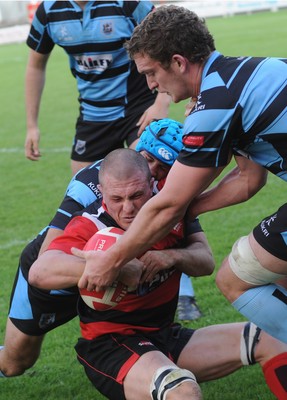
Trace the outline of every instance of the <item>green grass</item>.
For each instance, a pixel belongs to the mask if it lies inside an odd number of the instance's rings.
[[[59,49],[55,49],[48,66],[47,79],[40,116],[42,158],[38,163],[25,160],[23,147],[25,135],[24,78],[28,52],[25,44],[1,45],[1,90],[0,94],[1,106],[0,143],[0,218],[1,222],[0,239],[0,274],[1,286],[0,309],[0,344],[4,337],[5,324],[11,288],[20,253],[25,244],[47,223],[59,205],[71,176],[69,155],[78,108],[75,82],[69,71],[66,55]],[[76,360],[73,347],[79,335],[78,321],[76,319],[48,334],[43,346],[41,357],[33,368],[22,377],[6,380],[0,380],[0,399],[11,400],[18,398],[22,400],[44,399],[51,400],[82,400],[103,399],[88,382],[81,367]],[[227,55],[263,55],[287,56],[286,38],[287,34],[287,11],[283,10],[277,13],[260,13],[224,18],[211,18],[206,21],[215,38],[217,49]],[[201,216],[201,222],[214,252],[217,268],[235,240],[241,235],[248,233],[261,218],[274,210],[285,201],[284,183],[271,176],[265,188],[247,203]],[[208,400],[274,400],[265,383],[259,365],[251,368],[245,368],[224,379],[202,384],[204,398]],[[192,324],[193,328],[210,324],[243,320],[218,291],[214,282],[215,275],[193,280],[199,304],[204,313],[204,317]],[[185,102],[172,106],[170,117],[183,121],[184,106]]]

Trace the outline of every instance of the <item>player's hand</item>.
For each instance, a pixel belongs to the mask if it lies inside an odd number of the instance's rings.
[[[164,93],[159,93],[156,100],[154,104],[147,109],[142,115],[137,124],[138,127],[139,125],[138,136],[140,136],[146,127],[146,126],[150,124],[153,120],[167,118],[168,116],[168,111],[171,100],[170,96]]]
[[[156,274],[161,270],[167,269],[171,268],[174,264],[172,259],[167,252],[163,251],[155,250],[148,251],[142,256],[138,259],[144,264],[143,271],[141,278],[141,283],[147,282],[151,282]]]
[[[25,157],[33,161],[38,161],[41,156],[41,154],[39,148],[40,136],[40,132],[38,128],[34,128],[27,131],[27,133],[25,143]]]
[[[124,266],[121,269],[118,279],[123,283],[129,287],[129,290],[135,290],[139,284],[141,278],[144,265],[142,262],[137,259],[133,259]]]
[[[72,254],[78,257],[85,259],[86,265],[83,273],[78,283],[78,287],[81,289],[85,288],[90,291],[94,290],[99,291],[104,290],[106,287],[111,286],[114,281],[119,279],[118,278],[120,271],[119,269],[111,268],[107,269],[106,265],[114,265],[110,262],[109,264],[108,252],[94,251],[95,250],[84,251],[73,247],[71,250]]]

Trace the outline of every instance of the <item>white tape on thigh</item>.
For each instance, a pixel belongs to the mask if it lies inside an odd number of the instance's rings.
[[[283,278],[285,275],[278,274],[270,271],[263,267],[258,260],[251,248],[248,237],[244,236],[237,240],[234,245],[228,259],[230,267],[237,277],[243,281],[256,286],[274,282],[281,278]]]
[[[196,379],[193,373],[188,370],[168,365],[160,368],[156,371],[153,377],[150,388],[151,398],[154,400],[165,400],[168,392],[178,386],[182,383],[186,381],[191,381],[196,382]]]

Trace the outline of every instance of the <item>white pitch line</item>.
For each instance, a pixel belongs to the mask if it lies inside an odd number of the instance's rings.
[[[0,245],[0,250],[5,250],[21,245],[28,244],[31,240],[32,239],[28,239],[24,240],[13,240],[4,244]]]
[[[41,151],[44,153],[64,153],[72,151],[70,150],[72,149],[68,147],[64,147],[62,148],[46,148]],[[23,153],[24,155],[24,148],[0,148],[0,153]]]

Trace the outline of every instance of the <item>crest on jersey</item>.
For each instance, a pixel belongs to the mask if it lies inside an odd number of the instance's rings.
[[[84,154],[84,153],[86,150],[86,141],[81,140],[77,140],[75,147],[75,152],[80,155]]]
[[[110,21],[106,21],[102,23],[102,29],[103,33],[107,35],[112,33],[113,31],[113,23]]]

